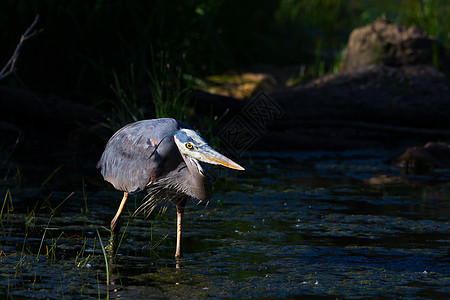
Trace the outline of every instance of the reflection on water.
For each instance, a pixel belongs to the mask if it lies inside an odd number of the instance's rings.
[[[407,176],[388,164],[389,153],[372,151],[344,152],[256,153],[240,161],[247,171],[216,183],[213,198],[208,205],[191,203],[186,213],[184,241],[184,258],[177,262],[173,257],[175,242],[175,210],[172,206],[164,216],[154,216],[146,220],[142,216],[132,219],[123,218],[122,232],[126,230],[117,255],[109,261],[111,272],[108,285],[104,258],[97,235],[98,230],[105,245],[109,236],[107,227],[120,201],[120,192],[96,190],[87,186],[85,194],[80,190],[57,207],[72,191],[53,191],[50,197],[36,191],[12,188],[10,197],[4,197],[0,230],[0,295],[48,298],[106,297],[119,298],[232,298],[305,296],[362,297],[378,296],[432,298],[450,296],[450,224],[449,172],[443,170],[424,176]],[[127,203],[130,215],[140,202]]]

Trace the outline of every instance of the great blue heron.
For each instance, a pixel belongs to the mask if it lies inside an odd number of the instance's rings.
[[[195,198],[201,201],[209,201],[211,194],[211,183],[204,163],[221,165],[238,170],[245,170],[241,166],[211,148],[199,134],[180,121],[169,118],[140,121],[126,125],[115,133],[109,140],[98,164],[104,179],[112,184],[116,189],[125,192],[118,210],[111,222],[111,232],[113,236],[119,231],[118,221],[129,195],[144,191],[148,193],[142,205],[137,209],[136,213],[146,209],[149,214],[159,203],[165,207],[171,200],[175,200],[177,212],[177,230],[176,257],[181,257],[182,220],[186,201],[190,198]]]

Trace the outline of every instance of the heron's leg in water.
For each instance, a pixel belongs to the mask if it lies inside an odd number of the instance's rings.
[[[182,222],[186,201],[186,199],[182,198],[181,199],[177,199],[176,203],[177,215],[177,231],[176,250],[175,257],[179,258],[180,257],[182,256],[181,249],[182,229]]]
[[[124,195],[120,204],[119,208],[111,222],[111,231],[112,235],[116,234],[119,232],[120,228],[118,221],[125,205],[129,194],[127,193],[129,192],[124,192]]]
[[[124,195],[120,204],[119,208],[111,222],[111,236],[107,247],[107,251],[111,257],[114,257],[117,249],[118,243],[118,234],[120,230],[119,219],[127,200],[128,196],[128,192],[124,192]]]

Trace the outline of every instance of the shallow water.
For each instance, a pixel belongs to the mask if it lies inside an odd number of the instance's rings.
[[[97,233],[106,247],[109,235],[107,227],[121,199],[121,194],[111,189],[99,190],[87,184],[84,196],[80,186],[68,191],[41,192],[11,187],[11,198],[4,197],[0,231],[0,296],[15,298],[106,298],[128,299],[205,298],[286,298],[298,296],[313,298],[365,298],[369,297],[450,298],[450,213],[449,170],[439,170],[427,175],[405,175],[387,163],[392,153],[367,150],[343,152],[256,153],[239,161],[248,171],[239,173],[214,169],[219,177],[211,203],[190,203],[185,216],[183,247],[184,256],[179,262],[173,258],[175,247],[175,209],[171,205],[165,215],[144,219],[142,215],[134,218],[122,216],[122,230],[125,234],[115,258],[109,260],[109,284],[102,250]],[[140,198],[128,203],[129,216],[139,204]],[[8,212],[12,202],[14,210]]]

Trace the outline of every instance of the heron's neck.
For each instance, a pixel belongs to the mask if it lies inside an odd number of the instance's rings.
[[[202,201],[208,201],[211,196],[211,185],[210,180],[206,174],[206,170],[203,167],[200,162],[192,158],[188,157],[183,157],[187,167],[187,170],[189,173],[188,179],[181,184],[187,185],[183,188],[185,188],[189,195],[198,199]]]

